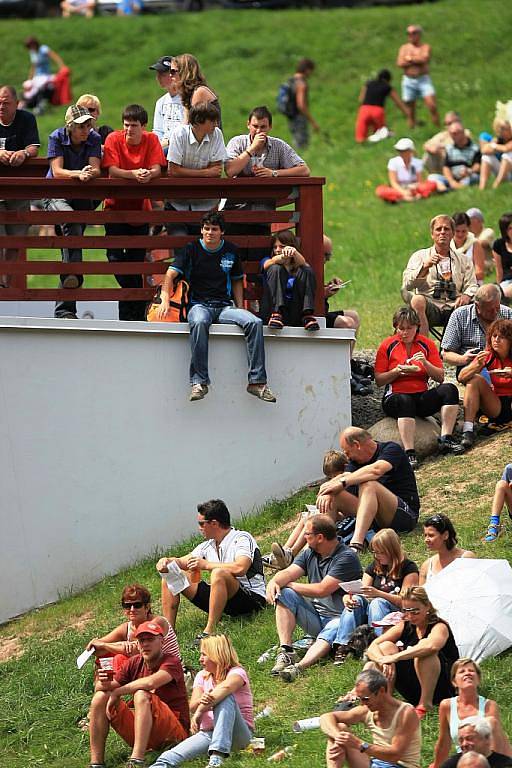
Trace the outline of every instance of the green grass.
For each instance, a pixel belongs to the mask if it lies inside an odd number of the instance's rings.
[[[317,71],[311,82],[311,109],[333,143],[315,135],[305,157],[314,174],[326,176],[325,201],[325,229],[334,239],[334,257],[328,271],[353,280],[337,300],[339,305],[356,307],[362,314],[361,345],[374,347],[389,331],[391,314],[400,300],[401,273],[411,252],[429,243],[428,221],[436,212],[462,210],[474,204],[483,209],[489,223],[496,228],[498,216],[510,207],[508,184],[495,192],[470,189],[406,206],[387,206],[374,196],[374,187],[385,179],[387,159],[393,154],[391,139],[376,146],[356,146],[353,141],[353,128],[360,85],[384,65],[393,69],[395,86],[399,89],[399,74],[394,66],[398,46],[404,41],[404,28],[413,19],[425,27],[425,36],[433,47],[432,75],[437,88],[440,111],[457,108],[474,134],[491,126],[496,98],[506,101],[510,93],[508,68],[504,63],[503,39],[495,30],[506,29],[512,20],[512,4],[499,0],[442,0],[434,4],[387,8],[316,10],[295,10],[279,12],[213,10],[202,14],[61,20],[1,21],[2,38],[10,41],[3,54],[3,80],[20,85],[29,67],[22,41],[27,34],[35,34],[60,53],[73,72],[73,93],[94,92],[102,99],[104,121],[118,127],[123,106],[136,100],[146,106],[150,115],[160,91],[148,67],[160,54],[188,51],[196,53],[212,86],[217,90],[222,101],[225,138],[243,131],[248,111],[257,104],[267,103],[273,110],[278,84],[292,71],[297,59],[305,54],[317,61]],[[39,120],[43,138],[62,122],[64,109],[53,110]],[[388,106],[389,121],[398,136],[409,134],[404,118],[392,105]],[[426,125],[412,132],[418,148],[433,131],[422,107]],[[276,113],[274,125],[275,134],[289,139],[286,120]]]
[[[317,73],[311,81],[311,108],[333,143],[314,136],[305,158],[315,175],[325,175],[325,228],[335,241],[334,257],[328,271],[353,280],[338,301],[360,310],[363,320],[361,345],[374,347],[389,331],[391,314],[399,301],[401,273],[411,252],[429,243],[428,222],[433,214],[478,205],[495,228],[499,215],[510,206],[510,187],[505,185],[497,192],[470,190],[408,206],[386,206],[373,195],[373,188],[385,178],[386,161],[393,152],[390,141],[374,146],[355,147],[352,139],[358,89],[380,67],[393,65],[405,26],[413,20],[423,25],[434,48],[433,77],[438,89],[440,110],[458,108],[475,134],[491,125],[496,98],[506,100],[510,93],[504,34],[512,19],[512,5],[492,0],[449,0],[413,7],[322,11],[296,10],[276,13],[211,11],[203,14],[118,19],[15,21],[0,21],[0,35],[10,43],[3,48],[2,80],[20,85],[29,67],[22,40],[34,33],[58,51],[73,70],[73,93],[94,92],[103,100],[104,120],[118,127],[122,106],[137,100],[150,111],[161,93],[147,67],[160,55],[188,50],[197,54],[213,87],[220,93],[226,138],[242,131],[249,109],[264,102],[273,107],[278,84],[291,72],[297,59],[306,54],[317,61]],[[74,661],[91,636],[105,631],[121,620],[117,607],[122,584],[139,579],[156,594],[160,585],[153,569],[156,555],[78,595],[66,596],[59,602],[0,628],[0,647],[5,649],[8,637],[20,642],[21,658],[9,657],[2,664],[2,716],[0,720],[0,767],[79,768],[87,763],[87,739],[75,725],[86,713],[92,690],[90,665],[78,673]],[[273,613],[270,609],[252,621],[228,620],[224,623],[250,672],[257,708],[271,703],[275,714],[258,725],[258,734],[267,738],[267,754],[284,744],[299,743],[301,748],[288,763],[299,768],[323,764],[324,739],[314,732],[294,737],[290,725],[296,718],[326,711],[339,693],[348,689],[359,667],[353,660],[340,669],[320,664],[291,688],[275,681],[254,660],[275,641]],[[446,512],[454,519],[463,545],[497,557],[508,557],[507,535],[489,549],[478,543],[486,525],[495,480],[509,457],[509,438],[505,434],[464,457],[427,463],[419,473],[424,515],[436,510]],[[276,531],[315,495],[306,490],[287,501],[268,505],[260,516],[242,521],[267,546]],[[485,663],[484,693],[500,701],[508,730],[512,733],[512,718],[506,707],[512,695],[510,654]],[[184,604],[177,631],[187,662],[198,660],[189,647],[192,636],[202,628],[200,613]],[[438,721],[433,714],[424,723],[423,765],[429,764]],[[109,739],[108,766],[119,766],[129,753],[117,737]],[[63,109],[49,111],[39,122],[43,138],[63,122]],[[426,557],[419,530],[405,539],[408,553],[419,562]],[[389,106],[390,123],[398,136],[409,134],[402,116]],[[250,768],[258,758],[236,755],[229,764]],[[284,119],[275,115],[274,134],[289,138]],[[418,146],[433,132],[428,124],[413,133]],[[187,549],[175,546],[173,554]]]

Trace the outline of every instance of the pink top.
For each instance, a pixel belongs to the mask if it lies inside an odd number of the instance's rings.
[[[233,694],[240,710],[242,716],[250,729],[254,730],[253,702],[253,698],[248,675],[242,667],[238,666],[230,669],[227,676],[235,674],[242,678],[244,685]],[[194,683],[194,688],[201,688],[205,693],[209,693],[215,688],[217,684],[212,676],[203,669],[196,676]],[[203,714],[201,722],[201,730],[205,731],[209,731],[213,730],[214,724],[213,712],[210,710]]]

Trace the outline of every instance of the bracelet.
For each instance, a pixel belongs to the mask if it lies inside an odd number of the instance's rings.
[[[249,156],[250,157],[252,158],[253,156],[251,152],[250,153],[249,149],[244,150],[246,151]]]

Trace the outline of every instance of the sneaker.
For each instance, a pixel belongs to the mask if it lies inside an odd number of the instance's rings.
[[[250,394],[255,396],[264,401],[269,402],[275,403],[277,398],[266,384],[249,384],[247,387],[247,392]]]
[[[470,431],[464,431],[462,435],[461,445],[466,449],[470,449],[474,444],[476,438],[474,430]]]
[[[410,465],[414,472],[418,467],[418,462],[417,457],[414,451],[407,451],[406,453]]]
[[[439,450],[441,454],[446,455],[446,454],[459,455],[463,454],[465,450],[464,446],[457,442],[453,435],[446,435],[438,438]]]
[[[279,672],[279,677],[284,681],[289,683],[293,682],[302,675],[302,670],[296,664],[292,664]]]
[[[222,766],[224,761],[224,757],[218,754],[211,754],[209,757],[209,761],[206,767],[207,768],[220,768],[220,766]]]
[[[334,663],[335,666],[339,666],[344,664],[347,658],[351,651],[350,647],[347,645],[338,645],[335,652]]]
[[[133,758],[129,758],[125,764],[125,768],[143,768],[144,765],[145,767],[145,760],[143,759]]]
[[[262,556],[261,560],[264,567],[267,567],[276,570],[280,570],[277,565],[274,555],[270,552],[269,554]]]
[[[202,400],[208,392],[208,386],[203,384],[192,384],[189,399],[191,401],[195,401]]]
[[[70,274],[65,276],[62,282],[62,287],[68,289],[75,289],[79,287],[79,280],[77,276],[78,275]]]
[[[288,667],[296,664],[299,660],[298,654],[294,651],[289,652],[281,648],[277,655],[275,664],[270,673],[272,675],[279,675],[281,671]]]
[[[272,554],[277,567],[280,570],[284,569],[291,565],[294,559],[294,556],[290,548],[285,548],[277,542],[273,542],[271,546]]]

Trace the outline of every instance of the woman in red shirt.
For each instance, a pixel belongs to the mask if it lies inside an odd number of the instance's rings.
[[[459,381],[466,386],[464,397],[464,415],[463,442],[468,448],[474,443],[474,421],[479,410],[498,425],[512,421],[512,320],[497,319],[488,329],[486,349],[480,352],[460,371]]]
[[[464,450],[453,436],[458,410],[458,391],[454,384],[443,384],[444,376],[443,365],[435,344],[428,338],[419,334],[420,321],[416,312],[408,307],[401,307],[393,316],[394,335],[384,340],[377,350],[375,366],[375,380],[378,387],[385,386],[382,406],[386,415],[397,419],[398,428],[403,446],[413,470],[417,467],[417,460],[414,448],[415,418],[430,416],[440,411],[441,415],[441,435],[438,439],[441,453],[461,454]],[[439,385],[429,389],[428,384],[429,379],[433,379]]]

